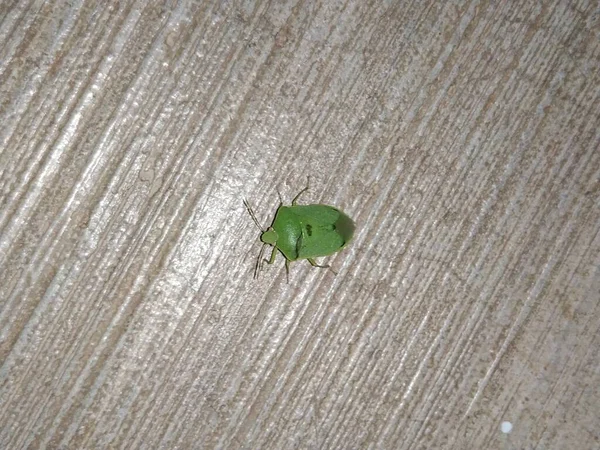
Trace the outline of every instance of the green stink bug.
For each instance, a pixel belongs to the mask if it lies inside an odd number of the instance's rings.
[[[289,262],[305,258],[313,267],[330,268],[330,265],[318,265],[314,258],[333,254],[344,248],[352,239],[355,227],[353,221],[341,211],[331,206],[321,204],[297,205],[298,198],[309,189],[309,179],[307,185],[293,198],[291,206],[284,206],[281,201],[271,226],[265,229],[261,226],[250,206],[245,199],[244,204],[254,222],[262,232],[260,239],[263,243],[255,266],[254,277],[257,278],[264,261],[273,265],[278,251],[285,257],[286,275],[289,274]],[[268,244],[273,247],[270,259],[263,259],[264,250]]]

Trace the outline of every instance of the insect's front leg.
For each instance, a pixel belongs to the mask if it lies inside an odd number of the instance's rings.
[[[272,251],[270,259],[262,258],[264,251],[268,244],[263,244],[263,246],[259,255],[257,261],[255,268],[254,276],[255,280],[257,278],[261,270],[262,272],[262,266],[264,262],[268,263],[269,264],[273,264],[275,260],[277,248],[273,246],[273,251]]]
[[[265,257],[264,261],[269,264],[273,264],[275,261],[277,253],[277,247],[273,246],[273,249],[270,258],[267,260]]]
[[[310,184],[310,177],[307,177],[307,186],[303,189],[296,195],[292,201],[292,206],[295,206],[297,203],[298,198],[305,192],[309,190]]]

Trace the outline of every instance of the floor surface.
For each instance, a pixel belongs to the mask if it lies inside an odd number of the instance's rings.
[[[60,1],[8,0],[0,9],[0,449],[599,449],[600,442],[600,7],[592,1],[200,1]],[[340,252],[316,261],[331,264],[333,271],[313,267],[306,261],[291,262],[288,282],[282,255],[252,278],[260,247],[259,232],[242,202],[246,198],[263,228],[269,226],[281,199],[286,205],[308,182],[310,187],[298,204],[325,203],[345,211],[357,223],[353,241]],[[330,222],[314,217],[309,225],[335,235]]]

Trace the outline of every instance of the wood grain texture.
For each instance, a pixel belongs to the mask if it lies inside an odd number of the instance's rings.
[[[593,1],[396,2],[332,1],[232,2],[50,2],[13,0],[0,5],[0,447],[8,449],[204,449],[591,449],[600,447],[600,48],[600,8]],[[241,201],[247,197],[262,222],[269,223],[281,196],[288,202],[304,185],[308,174],[313,185],[303,201],[329,203],[349,213],[358,224],[354,244],[328,260],[339,275],[294,262],[287,284],[282,258],[253,281],[252,270],[259,249],[258,234]],[[500,431],[503,420],[514,425],[509,435]]]

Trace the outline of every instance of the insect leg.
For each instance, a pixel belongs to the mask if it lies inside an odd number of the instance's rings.
[[[299,197],[305,192],[309,190],[310,184],[310,178],[308,175],[307,180],[307,186],[303,189],[296,195],[292,201],[292,206],[295,206]]]
[[[308,262],[314,267],[325,268],[330,268],[330,266],[326,264],[325,265],[321,265],[317,264],[315,260],[311,258],[307,258]]]
[[[331,271],[336,275],[337,275],[337,271],[336,273],[328,264],[322,265],[317,264],[315,260],[311,258],[307,258],[308,262],[314,267],[323,268],[329,269]]]
[[[269,264],[273,264],[276,258],[277,252],[277,248],[275,247],[274,246],[269,260],[265,259],[263,260]]]

